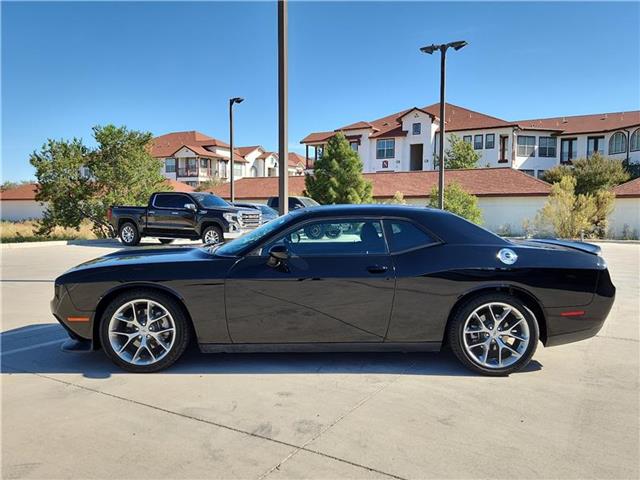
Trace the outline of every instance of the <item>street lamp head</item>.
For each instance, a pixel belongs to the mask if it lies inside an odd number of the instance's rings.
[[[420,51],[427,54],[432,54],[436,51],[440,49],[440,46],[438,45],[429,45],[431,46],[427,46],[420,48]]]
[[[230,101],[231,104],[238,103],[242,103],[244,100],[244,98],[240,97],[233,97],[235,98],[231,98]]]
[[[456,51],[461,49],[467,45],[469,44],[465,41],[456,41],[448,44],[448,46],[453,47]]]

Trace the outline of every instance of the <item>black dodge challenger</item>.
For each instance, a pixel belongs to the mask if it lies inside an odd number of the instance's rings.
[[[464,366],[486,375],[505,375],[523,368],[531,360],[539,340],[547,347],[593,337],[601,328],[614,302],[615,289],[599,248],[586,243],[554,240],[509,241],[448,212],[420,207],[367,205],[319,207],[297,210],[224,245],[128,250],[113,253],[77,266],[56,279],[52,312],[72,338],[65,345],[66,350],[102,349],[118,366],[133,372],[153,372],[167,367],[177,361],[193,338],[203,352],[310,351],[432,351],[448,345]]]

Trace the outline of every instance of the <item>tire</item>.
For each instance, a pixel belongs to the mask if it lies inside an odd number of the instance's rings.
[[[316,240],[321,239],[324,235],[325,234],[324,230],[321,225],[316,224],[309,227],[305,227],[304,230],[305,235],[310,239]]]
[[[202,240],[205,244],[209,243],[213,244],[222,243],[224,240],[223,233],[220,227],[213,225],[215,226],[208,226],[202,233]]]
[[[120,240],[124,245],[131,246],[135,246],[140,243],[141,237],[137,227],[134,223],[130,222],[124,222],[119,229],[118,235]]]
[[[339,238],[342,234],[342,227],[337,225],[331,227],[333,227],[334,228],[329,228],[325,230],[325,235],[330,239],[335,239]]]
[[[534,355],[539,338],[539,328],[536,318],[528,307],[516,297],[506,294],[497,292],[479,296],[471,299],[458,308],[450,321],[447,338],[452,351],[462,364],[472,371],[489,376],[505,376],[520,370],[526,366]],[[503,320],[500,318],[510,309]],[[484,356],[488,345],[488,356]],[[489,308],[494,313],[492,318]],[[493,318],[498,320],[497,325]]]
[[[190,325],[182,308],[173,298],[165,294],[151,290],[135,289],[117,296],[106,308],[100,320],[99,333],[102,347],[111,361],[124,370],[135,373],[149,373],[158,371],[169,367],[181,357],[190,341],[191,331]],[[155,322],[149,324],[146,320],[149,303],[151,305],[152,317],[156,318]],[[138,326],[132,325],[133,309],[136,307]],[[127,321],[117,320],[115,316],[128,319]]]
[[[159,240],[161,244],[171,244],[173,241],[174,243],[174,239],[163,238],[159,239]]]

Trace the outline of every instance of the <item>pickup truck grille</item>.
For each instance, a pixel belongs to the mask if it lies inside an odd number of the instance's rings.
[[[241,211],[239,217],[241,228],[246,229],[251,229],[256,228],[261,225],[262,221],[261,216],[262,216],[261,212],[257,211],[253,212]]]

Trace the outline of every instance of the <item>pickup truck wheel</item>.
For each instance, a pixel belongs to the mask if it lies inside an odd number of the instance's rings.
[[[221,229],[217,226],[209,226],[203,231],[202,236],[203,243],[208,244],[215,244],[223,242],[223,233]]]
[[[175,240],[173,239],[172,239],[163,238],[159,239],[160,243],[165,244],[169,244],[173,242]]]
[[[316,224],[309,227],[305,227],[304,230],[305,235],[310,239],[316,240],[321,238],[324,236],[325,232],[321,225]]]
[[[129,222],[124,222],[121,226],[119,230],[119,235],[120,241],[124,244],[128,246],[134,246],[139,244],[140,240],[140,235],[137,228],[133,223]]]

